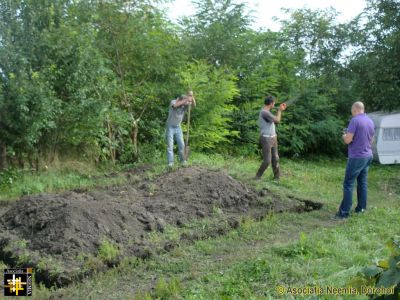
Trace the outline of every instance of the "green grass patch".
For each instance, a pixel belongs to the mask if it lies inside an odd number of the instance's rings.
[[[126,182],[126,178],[115,173],[117,175],[109,175],[113,174],[114,170],[106,170],[84,167],[76,168],[64,167],[66,168],[54,169],[49,169],[48,171],[38,172],[34,172],[22,170],[14,170],[12,174],[13,178],[0,185],[0,200],[11,200],[26,195],[33,195],[41,193],[46,193],[59,192],[72,189],[83,188],[92,188],[100,186],[119,184]],[[5,177],[9,176],[9,170]]]

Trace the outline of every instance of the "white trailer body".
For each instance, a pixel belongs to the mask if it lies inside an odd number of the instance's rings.
[[[375,136],[373,145],[373,149],[374,159],[379,161],[382,164],[396,164],[400,163],[400,112],[389,113],[381,112],[373,112],[375,113],[366,114],[373,120],[375,127]]]

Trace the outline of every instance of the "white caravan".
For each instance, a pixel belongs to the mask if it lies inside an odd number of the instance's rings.
[[[400,163],[400,112],[387,113],[383,112],[376,112],[367,114],[373,121],[375,126],[375,137],[373,145],[373,149],[374,159],[379,161],[382,164],[396,164]]]

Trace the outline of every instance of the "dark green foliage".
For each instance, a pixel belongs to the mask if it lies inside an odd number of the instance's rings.
[[[314,154],[321,153],[334,155],[338,155],[341,151],[342,144],[338,142],[340,140],[344,123],[338,117],[335,112],[335,106],[326,96],[317,94],[316,88],[311,85],[306,87],[304,94],[300,95],[297,102],[291,106],[283,113],[284,118],[278,129],[281,138],[282,151],[292,155],[299,155],[303,153],[309,153]]]
[[[63,151],[62,147],[80,147],[93,144],[102,122],[100,112],[106,104],[101,97],[107,98],[107,87],[110,83],[104,64],[104,60],[92,43],[94,32],[87,24],[78,22],[79,18],[68,1],[11,1],[1,3],[2,46],[0,50],[2,76],[2,91],[4,98],[0,105],[2,125],[5,132],[4,136],[7,146],[12,148],[21,163],[27,155],[29,160],[38,159],[38,152]]]
[[[351,62],[350,67],[355,76],[355,88],[357,93],[362,97],[372,110],[383,110],[392,111],[400,108],[399,93],[400,95],[400,2],[396,0],[388,0],[382,1],[370,0],[364,14],[364,18],[360,18],[354,27],[353,39],[353,43],[360,48]]]
[[[163,103],[163,97],[171,93],[167,88],[175,89],[173,83],[174,69],[180,66],[180,61],[174,53],[178,45],[176,37],[156,9],[143,3],[130,7],[119,1],[107,3],[72,1],[16,1],[1,4],[2,46],[0,50],[2,77],[0,127],[7,149],[16,155],[22,166],[25,159],[35,160],[44,155],[52,159],[56,153],[69,155],[75,153],[82,158],[86,157],[97,161],[111,159],[114,163],[117,158],[129,162],[138,154],[138,128],[142,119],[154,120],[161,111],[157,104]],[[151,128],[145,128],[142,140],[160,134],[161,120]],[[153,107],[154,113],[145,115]]]

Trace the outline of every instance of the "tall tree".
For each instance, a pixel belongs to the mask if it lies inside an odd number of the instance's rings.
[[[181,44],[171,24],[166,21],[161,13],[154,7],[145,2],[138,1],[133,5],[122,2],[100,3],[98,7],[99,17],[96,23],[99,29],[99,33],[97,42],[99,48],[108,60],[112,69],[116,75],[119,90],[113,103],[116,109],[120,111],[120,116],[125,115],[125,121],[131,124],[130,128],[125,128],[130,138],[134,158],[138,157],[139,125],[147,126],[146,122],[142,122],[144,118],[151,122],[157,114],[152,112],[157,111],[160,116],[161,112],[160,107],[164,106],[178,86],[178,79],[174,77],[175,71],[183,64],[184,58]],[[110,119],[109,130],[114,131],[117,120]],[[154,128],[148,131],[154,132]],[[114,133],[109,132],[111,137]],[[155,120],[160,120],[159,116]]]
[[[104,60],[94,46],[95,31],[87,17],[91,15],[90,11],[91,7],[82,2],[62,0],[54,1],[45,0],[33,1],[5,1],[1,3],[1,41],[0,54],[1,60],[3,100],[0,104],[2,121],[5,129],[4,138],[18,158],[22,166],[25,158],[38,157],[38,150],[68,152],[67,147],[96,147],[96,136],[100,135],[102,124],[100,111],[107,105],[105,99],[110,96],[104,83],[110,74],[104,65]]]
[[[183,65],[179,74],[180,80],[183,86],[189,87],[195,91],[198,106],[193,111],[191,138],[193,147],[198,150],[215,150],[218,146],[222,147],[232,144],[232,138],[237,136],[238,132],[233,129],[231,115],[235,107],[232,103],[233,98],[238,95],[238,90],[236,84],[237,79],[232,73],[201,61]]]
[[[350,65],[350,69],[356,77],[355,84],[355,90],[367,104],[370,110],[385,110],[392,111],[400,108],[400,103],[399,99],[400,91],[400,2],[397,0],[386,0],[382,1],[374,0],[370,0],[367,7],[362,14],[357,20],[353,34],[353,41],[358,50],[354,56],[353,60]]]
[[[242,56],[246,56],[247,44],[246,40],[249,30],[250,16],[246,14],[246,5],[242,3],[237,3],[231,0],[207,0],[205,1],[193,1],[197,12],[192,18],[183,18],[182,23],[184,29],[182,38],[186,45],[188,45],[189,51],[192,56],[197,59],[206,59],[208,62],[217,66],[225,65],[235,68],[239,62],[243,61]]]
[[[54,5],[47,1],[1,1],[0,6],[0,63],[2,98],[0,102],[0,125],[2,143],[9,147],[9,153],[15,153],[21,166],[27,156],[32,161],[37,154],[37,147],[44,130],[54,126],[54,115],[58,108],[53,92],[47,83],[47,79],[41,71],[41,63],[44,59],[42,55],[37,55],[41,44],[41,39],[46,29],[53,25],[58,16],[56,12],[61,5],[61,1]]]

